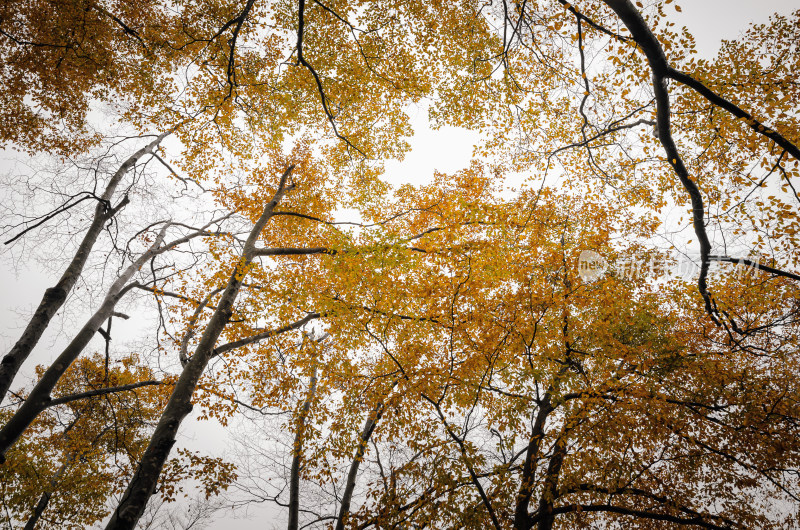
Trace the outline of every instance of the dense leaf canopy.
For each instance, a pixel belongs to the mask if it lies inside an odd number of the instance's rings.
[[[800,522],[800,119],[800,11],[750,27],[711,58],[698,55],[692,35],[673,21],[680,6],[673,0],[354,1],[340,0],[143,1],[24,0],[0,6],[0,138],[19,160],[3,183],[7,257],[23,263],[44,262],[57,278],[0,365],[0,495],[3,523],[14,528],[129,528],[156,522],[154,504],[199,489],[202,504],[241,510],[260,502],[296,528],[795,528]],[[462,171],[407,176],[405,184],[392,185],[384,175],[387,162],[404,158],[414,140],[410,112],[426,108],[431,127],[465,127],[480,139]],[[212,420],[233,433],[229,455],[213,455],[182,436],[188,418]],[[113,322],[132,318],[136,335],[117,342]],[[61,351],[41,352],[59,320],[70,322],[54,340]],[[188,520],[168,518],[173,526],[198,524],[210,511],[199,507]]]

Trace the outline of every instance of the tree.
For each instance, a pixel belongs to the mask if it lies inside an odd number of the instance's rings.
[[[153,373],[142,366],[137,358],[130,356],[106,366],[104,356],[96,354],[82,359],[67,372],[52,403],[14,448],[9,464],[3,466],[3,512],[8,518],[4,523],[10,527],[25,523],[25,528],[82,528],[100,521],[107,513],[107,507],[95,500],[107,498],[116,491],[135,463],[149,434],[149,428],[163,405],[165,394],[162,385],[169,383],[153,379]],[[109,386],[116,388],[116,392],[88,391],[88,396],[78,399],[87,387],[97,389]],[[4,410],[3,415],[7,417],[9,410]]]
[[[0,21],[0,34],[3,44],[0,60],[3,71],[2,89],[6,96],[0,109],[0,139],[28,152],[47,151],[65,155],[84,151],[99,140],[88,125],[87,117],[93,102],[120,97],[127,99],[136,94],[143,99],[155,98],[169,86],[169,77],[152,74],[173,68],[177,49],[169,45],[171,34],[179,28],[181,20],[152,2],[97,2],[65,0],[54,2],[8,2],[3,5]]]
[[[59,214],[74,207],[80,202],[88,198],[96,198],[97,202],[92,221],[72,259],[56,285],[46,290],[42,300],[30,320],[22,336],[0,362],[0,402],[4,398],[16,374],[43,334],[54,314],[62,307],[69,293],[75,285],[102,230],[128,202],[127,194],[114,206],[111,201],[121,181],[143,156],[151,154],[168,133],[163,133],[125,160],[111,176],[101,196],[93,197],[90,193],[82,197],[70,197],[66,204],[37,220],[23,231],[6,242],[11,243],[25,232]]]
[[[788,321],[780,334],[787,348],[765,353],[763,334],[734,342],[704,314],[702,299],[688,283],[665,295],[664,288],[645,276],[627,279],[622,272],[587,284],[575,264],[582,244],[611,256],[622,254],[610,242],[645,236],[657,226],[646,219],[624,222],[626,239],[604,227],[621,224],[600,205],[581,205],[579,200],[546,191],[490,208],[479,190],[488,190],[494,175],[463,175],[464,196],[456,197],[452,187],[437,197],[434,186],[418,192],[432,207],[420,207],[421,218],[448,208],[447,199],[463,205],[462,213],[479,217],[467,230],[457,212],[449,231],[434,231],[407,260],[414,265],[394,264],[395,275],[386,279],[378,266],[353,267],[366,291],[332,285],[331,292],[346,292],[355,323],[342,336],[355,336],[359,326],[373,340],[371,348],[322,361],[323,380],[338,380],[335,388],[316,387],[320,404],[311,409],[328,432],[309,436],[304,442],[307,482],[333,491],[352,488],[350,473],[341,474],[366,439],[374,443],[360,507],[346,522],[352,525],[540,528],[610,522],[649,528],[656,521],[713,528],[781,526],[794,515],[775,513],[769,506],[792,501],[797,486],[789,444],[798,425],[796,403],[791,398],[797,320]],[[795,296],[797,285],[729,275],[717,281],[751,294],[750,325],[765,328],[784,312],[784,296]],[[710,494],[726,498],[724,512],[705,500]],[[314,508],[320,523],[336,506]],[[498,242],[508,240],[510,226],[515,234],[513,251]],[[739,492],[757,490],[764,505]],[[398,380],[396,392],[384,390],[391,379]],[[365,278],[362,271],[374,271],[379,278]],[[375,293],[404,293],[376,299]],[[536,210],[519,207],[537,201]],[[356,426],[368,416],[363,432]]]
[[[90,317],[48,369],[43,372],[38,382],[16,412],[11,416],[0,430],[0,459],[5,459],[5,452],[12,446],[25,430],[52,402],[52,393],[71,365],[76,361],[103,324],[113,316],[116,305],[123,296],[135,288],[147,288],[148,284],[132,280],[147,262],[152,263],[155,258],[198,237],[217,235],[207,229],[222,220],[216,219],[209,224],[198,229],[193,229],[187,234],[169,241],[165,241],[166,235],[172,226],[171,222],[157,222],[150,226],[147,231],[160,228],[153,236],[153,242],[124,269],[111,285],[101,305]],[[158,275],[154,274],[153,283],[158,281]],[[148,237],[144,237],[145,242],[149,242]]]
[[[168,459],[189,411],[227,423],[243,411],[274,414],[285,431],[285,492],[270,492],[269,499],[288,508],[289,525],[548,529],[597,526],[736,528],[792,526],[798,504],[797,386],[798,301],[798,196],[797,47],[800,12],[754,27],[711,61],[696,59],[691,36],[671,23],[672,0],[638,3],[622,0],[571,4],[561,0],[384,4],[302,1],[289,3],[155,5],[153,20],[117,6],[86,5],[79,25],[74,3],[48,5],[59,16],[41,25],[21,5],[0,23],[10,51],[1,56],[13,79],[35,75],[31,91],[18,84],[4,115],[27,120],[37,105],[47,110],[25,134],[2,133],[20,149],[70,154],[82,146],[89,105],[100,95],[115,93],[119,121],[138,131],[172,131],[182,153],[168,161],[149,148],[171,178],[202,190],[223,213],[226,231],[166,224],[120,275],[100,309],[0,429],[3,452],[22,436],[34,436],[52,395],[143,266],[152,264],[146,287],[157,307],[156,349],[176,360],[168,399],[107,526],[133,529],[164,477],[228,484],[236,473],[222,464],[191,476],[192,450],[177,448],[189,463]],[[470,167],[453,175],[436,174],[431,185],[390,188],[380,180],[382,161],[403,155],[410,131],[404,105],[428,100],[433,122],[479,129],[484,138]],[[54,53],[79,83],[71,93],[29,59]],[[675,253],[699,250],[691,282],[666,273]],[[298,338],[313,320],[331,340],[317,348]],[[153,261],[190,239],[198,242],[187,260]],[[585,250],[612,267],[586,276],[578,266]],[[82,103],[64,122],[49,112],[70,101]],[[6,465],[33,460],[32,449],[20,448]],[[75,394],[87,398],[114,393],[108,385]],[[71,32],[76,27],[100,45],[86,48]],[[169,227],[183,230],[173,245],[162,245]],[[337,220],[344,207],[357,210],[359,221]],[[145,59],[126,66],[126,50]]]

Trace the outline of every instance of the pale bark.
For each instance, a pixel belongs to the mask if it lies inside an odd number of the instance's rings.
[[[106,319],[113,314],[116,304],[135,284],[129,284],[131,279],[146,262],[164,249],[161,248],[169,223],[159,233],[153,245],[135,261],[124,270],[112,285],[99,309],[91,316],[78,333],[50,367],[46,370],[23,404],[0,431],[0,464],[5,460],[5,455],[8,450],[42,411],[47,408],[51,400],[51,394],[59,381],[69,367],[78,357]]]
[[[179,355],[179,359],[183,367],[188,362],[189,356],[188,349],[190,340],[194,337],[196,330],[196,323],[203,311],[208,305],[213,297],[220,293],[225,288],[218,288],[211,291],[201,302],[197,307],[195,311],[188,321],[188,328],[181,341]]]
[[[91,251],[105,225],[127,202],[127,197],[118,205],[112,209],[110,202],[121,180],[135,165],[142,156],[152,152],[171,131],[160,134],[154,140],[128,158],[111,177],[95,209],[94,217],[75,254],[56,285],[46,290],[39,305],[29,321],[22,335],[0,362],[0,403],[4,399],[17,373],[43,334],[56,312],[61,308],[80,275]]]
[[[132,288],[141,287],[138,282],[127,283],[148,261],[197,237],[219,235],[219,232],[209,232],[207,228],[220,220],[213,220],[203,227],[187,235],[174,240],[166,244],[162,244],[168,229],[173,223],[167,222],[157,235],[153,244],[137,259],[120,274],[111,286],[100,308],[94,313],[52,365],[46,370],[23,404],[0,431],[0,463],[5,462],[5,453],[43,410],[53,404],[51,394],[61,378],[87,345],[106,319],[115,314],[116,303]]]

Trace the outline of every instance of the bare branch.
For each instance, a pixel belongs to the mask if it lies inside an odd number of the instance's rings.
[[[46,404],[46,408],[64,404],[75,401],[88,398],[127,391],[135,390],[135,389],[147,386],[160,385],[165,383],[163,381],[151,380],[113,387],[102,388],[60,397],[52,400]]]
[[[744,258],[736,258],[719,255],[709,255],[709,261],[725,262],[748,267],[755,269],[756,271],[761,270],[779,276],[789,278],[795,280],[800,281],[800,275],[790,272],[764,265],[756,261]]]
[[[305,67],[312,74],[318,90],[323,110],[329,122],[336,137],[345,142],[347,145],[355,150],[365,158],[368,158],[366,154],[346,137],[339,132],[336,123],[336,119],[329,107],[328,102],[328,98],[325,92],[320,76],[311,64],[305,58],[303,52],[303,39],[305,28],[305,0],[299,0],[297,43],[297,62]]]

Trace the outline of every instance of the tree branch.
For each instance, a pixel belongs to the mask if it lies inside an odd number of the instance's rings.
[[[328,254],[333,255],[337,254],[337,250],[324,247],[302,248],[294,248],[287,247],[283,248],[267,248],[255,249],[253,253],[254,256],[276,256],[299,255]]]
[[[762,270],[778,276],[789,278],[795,280],[800,281],[800,275],[791,272],[785,271],[764,265],[756,261],[744,258],[734,258],[726,256],[716,255],[709,255],[709,261],[725,262],[752,268],[756,270]]]
[[[608,504],[583,505],[579,504],[570,504],[572,505],[557,507],[553,509],[553,515],[580,512],[603,512],[614,513],[647,519],[663,521],[675,523],[681,525],[688,525],[717,530],[730,530],[732,527],[728,525],[722,526],[708,522],[699,517],[687,518],[666,514],[655,513],[648,511],[621,507]],[[533,519],[535,524],[543,515]]]
[[[239,340],[230,342],[226,344],[214,349],[211,358],[226,352],[282,334],[286,332],[298,329],[313,320],[320,318],[325,315],[319,313],[313,312],[302,319],[277,329],[268,331]]]
[[[775,130],[765,125],[754,117],[754,116],[718,94],[709,88],[699,80],[695,79],[688,74],[677,70],[671,67],[667,67],[664,75],[681,83],[691,88],[700,94],[713,104],[724,109],[747,124],[754,131],[770,139],[793,156],[796,160],[800,160],[800,148]]]
[[[705,226],[705,210],[704,201],[700,190],[689,174],[672,136],[671,126],[670,99],[666,83],[666,78],[670,68],[662,47],[638,11],[629,0],[603,0],[620,18],[632,34],[633,38],[646,55],[653,75],[653,85],[657,108],[656,125],[659,139],[666,153],[667,159],[690,197],[694,230],[700,244],[701,266],[697,285],[704,302],[706,311],[717,326],[721,325],[712,304],[712,300],[707,285],[711,244]]]
[[[64,404],[75,401],[92,397],[133,390],[141,387],[165,384],[163,381],[151,380],[113,387],[102,388],[60,397],[52,400],[47,403],[45,407],[46,408]]]
[[[364,152],[353,144],[350,140],[339,132],[336,124],[335,117],[331,111],[328,104],[328,98],[325,92],[319,75],[313,67],[305,58],[303,52],[303,39],[305,28],[305,0],[299,0],[298,19],[297,46],[297,62],[305,67],[312,75],[317,87],[324,112],[331,126],[336,137],[343,141],[359,153],[365,158],[368,158]]]

